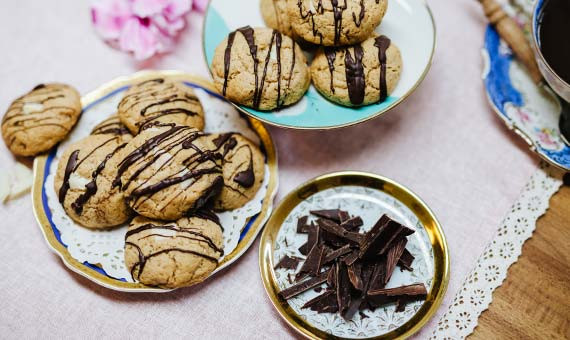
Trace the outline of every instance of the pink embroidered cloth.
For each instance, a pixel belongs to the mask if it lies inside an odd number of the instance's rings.
[[[387,176],[409,187],[427,202],[439,218],[447,237],[451,254],[451,279],[446,297],[438,313],[418,336],[427,337],[450,302],[463,279],[494,234],[501,220],[536,167],[539,159],[529,152],[523,142],[506,129],[487,104],[480,75],[482,67],[480,48],[486,23],[478,4],[472,0],[430,0],[437,25],[437,49],[430,73],[416,92],[397,108],[385,116],[355,127],[323,132],[307,132],[269,128],[279,151],[280,188],[277,201],[300,183],[322,173],[341,170],[364,170]],[[32,214],[30,195],[0,206],[2,251],[0,259],[0,300],[3,306],[0,315],[0,334],[11,337],[90,338],[108,337],[119,338],[132,337],[285,338],[297,335],[282,321],[265,294],[258,269],[258,242],[233,266],[205,284],[163,295],[118,293],[99,286],[67,270],[58,257],[49,250]],[[87,1],[42,1],[22,0],[3,3],[0,12],[2,53],[0,59],[0,111],[4,112],[12,100],[40,82],[59,81],[72,84],[84,94],[115,77],[132,73],[143,68],[182,70],[208,77],[201,44],[202,15],[192,14],[189,18],[189,25],[172,54],[143,63],[134,63],[131,58],[106,46],[96,35],[91,26]],[[8,168],[14,162],[3,143],[0,147],[0,164]]]

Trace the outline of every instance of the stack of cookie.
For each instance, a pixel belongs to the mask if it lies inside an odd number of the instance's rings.
[[[54,184],[60,202],[70,218],[87,228],[112,228],[131,220],[125,239],[125,263],[135,280],[148,285],[173,288],[194,284],[208,277],[224,254],[223,245],[223,228],[215,212],[239,208],[253,198],[264,180],[264,156],[258,146],[243,136],[235,133],[209,134],[202,132],[205,124],[203,107],[191,88],[177,81],[161,78],[148,80],[130,87],[118,105],[117,112],[94,128],[91,135],[69,146],[60,158]]]
[[[380,24],[387,9],[387,0],[261,0],[261,11],[266,24],[272,29],[243,27],[231,33],[216,49],[211,67],[214,80],[219,91],[231,101],[262,111],[269,111],[293,104],[300,100],[308,89],[311,81],[317,90],[330,101],[345,106],[362,106],[384,101],[395,88],[399,80],[402,67],[402,60],[399,49],[387,36],[374,34],[375,28]],[[317,49],[310,67],[300,46],[305,47],[306,52]]]

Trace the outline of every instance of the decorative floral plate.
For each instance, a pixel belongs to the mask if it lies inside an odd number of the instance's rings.
[[[169,290],[144,285],[134,281],[125,266],[123,251],[127,224],[110,230],[94,230],[81,227],[67,216],[57,198],[53,183],[58,161],[66,146],[88,135],[94,126],[115,112],[118,103],[129,86],[138,82],[158,77],[169,77],[183,82],[194,89],[204,108],[206,120],[205,132],[239,132],[260,145],[266,157],[266,167],[264,183],[254,199],[241,208],[218,214],[224,228],[224,249],[226,254],[212,275],[230,265],[247,250],[270,216],[278,184],[277,161],[276,151],[269,133],[260,122],[242,115],[222,97],[217,94],[211,83],[201,78],[174,71],[145,71],[126,77],[118,78],[100,87],[82,98],[83,112],[80,120],[67,140],[62,143],[47,155],[36,158],[34,166],[33,204],[36,218],[50,248],[60,256],[66,266],[75,272],[107,288],[128,292],[164,292]]]
[[[560,116],[564,107],[560,99],[546,86],[537,86],[531,79],[522,65],[514,57],[512,52],[508,46],[499,36],[496,30],[489,24],[485,34],[485,42],[483,50],[484,67],[483,76],[485,88],[489,101],[497,114],[508,126],[512,130],[529,144],[531,150],[550,163],[565,170],[570,171],[570,147],[564,143],[559,127]],[[525,28],[526,32],[530,32],[530,17],[532,9],[531,1],[518,0],[511,3],[504,3],[504,8],[519,23]]]
[[[290,107],[273,112],[264,112],[241,106],[236,106],[242,111],[249,115],[269,124],[284,127],[298,129],[325,129],[343,127],[359,123],[378,116],[390,110],[407,98],[419,85],[429,70],[435,46],[435,24],[427,3],[423,0],[390,0],[387,12],[381,24],[376,31],[386,35],[400,48],[403,60],[403,68],[400,81],[394,91],[384,102],[358,108],[348,108],[334,104],[322,97],[312,85],[301,101]],[[259,0],[211,0],[206,12],[203,33],[203,45],[207,63],[211,65],[215,49],[220,42],[232,31],[240,27],[248,25],[255,27],[265,26],[261,16]]]
[[[289,194],[276,208],[261,237],[260,252],[260,266],[263,282],[267,293],[274,306],[287,323],[301,334],[311,338],[327,338],[334,337],[350,339],[361,338],[381,338],[390,339],[409,336],[421,328],[435,312],[441,302],[447,286],[449,275],[449,257],[445,237],[440,225],[434,215],[423,201],[405,187],[386,178],[371,174],[358,172],[341,172],[320,176],[302,185]],[[382,214],[386,214],[416,231],[408,239],[407,249],[414,255],[413,272],[395,270],[387,288],[416,283],[423,283],[428,289],[427,300],[407,304],[404,312],[396,313],[394,304],[371,311],[365,311],[365,317],[357,313],[349,323],[339,315],[326,313],[322,314],[306,309],[302,309],[303,304],[319,294],[310,290],[286,301],[278,298],[278,292],[292,285],[287,278],[293,271],[285,269],[274,269],[276,263],[286,255],[301,257],[298,249],[306,240],[307,236],[296,232],[297,221],[299,217],[309,215],[309,210],[334,209],[339,207],[354,215],[361,216],[364,222],[363,230],[369,230]]]

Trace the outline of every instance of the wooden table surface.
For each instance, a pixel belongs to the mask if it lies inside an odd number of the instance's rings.
[[[570,186],[564,186],[551,200],[550,209],[538,222],[533,237],[524,244],[521,258],[509,270],[505,283],[494,292],[493,299],[489,309],[482,313],[477,327],[469,339],[570,339]]]

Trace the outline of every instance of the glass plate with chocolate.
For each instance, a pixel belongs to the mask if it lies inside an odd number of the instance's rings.
[[[366,338],[392,338],[411,335],[424,325],[439,306],[447,285],[449,265],[446,241],[438,221],[423,201],[406,188],[386,178],[371,174],[356,172],[341,172],[318,177],[300,186],[283,200],[270,219],[262,236],[260,251],[260,264],[263,283],[273,304],[288,324],[303,335],[312,338],[334,337],[347,339]]]

